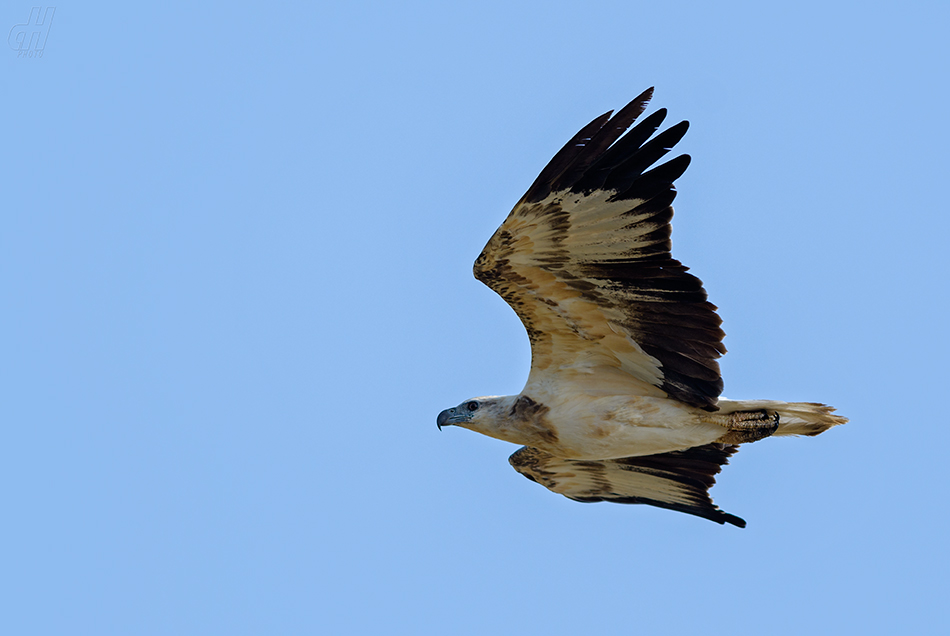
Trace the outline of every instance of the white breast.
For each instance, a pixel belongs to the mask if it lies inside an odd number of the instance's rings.
[[[655,454],[690,448],[717,441],[726,431],[720,426],[701,421],[700,417],[705,412],[672,399],[640,396],[583,397],[574,396],[570,399],[555,399],[546,403],[550,409],[547,415],[550,424],[557,434],[557,449],[544,449],[562,457],[578,459],[607,459]]]

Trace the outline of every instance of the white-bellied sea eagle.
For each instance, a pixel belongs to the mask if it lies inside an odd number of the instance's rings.
[[[717,360],[725,352],[721,322],[702,285],[670,252],[675,180],[685,172],[691,158],[685,154],[652,168],[684,136],[689,123],[681,122],[654,136],[667,112],[661,108],[627,131],[645,108],[653,92],[650,88],[612,117],[610,111],[585,126],[551,160],[486,245],[474,265],[475,276],[506,300],[521,319],[531,343],[531,369],[520,395],[473,398],[438,414],[437,426],[455,425],[523,446],[509,458],[512,466],[526,477],[576,501],[650,504],[744,527],[745,521],[716,507],[707,492],[737,446],[775,435],[816,435],[847,421],[827,405],[763,400],[736,401],[719,398],[723,385]]]

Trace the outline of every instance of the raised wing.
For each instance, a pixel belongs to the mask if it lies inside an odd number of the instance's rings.
[[[666,116],[666,110],[656,111],[624,135],[652,96],[651,88],[611,117],[609,112],[587,125],[558,152],[486,245],[475,264],[474,275],[504,298],[516,310],[528,333],[532,348],[532,367],[526,392],[534,385],[559,381],[626,381],[647,395],[665,395],[713,411],[723,387],[717,359],[725,352],[721,322],[700,281],[669,254],[674,182],[686,169],[690,158],[684,154],[650,170],[685,134],[688,124],[683,121],[650,139]]]
[[[715,476],[738,449],[736,445],[709,444],[685,450],[655,455],[595,461],[562,459],[530,447],[523,447],[512,455],[508,460],[519,473],[551,490],[574,500],[587,503],[604,501],[629,504],[645,504],[683,512],[705,518],[721,524],[727,523],[744,528],[747,522],[737,516],[721,511],[712,501],[707,491],[715,484]]]

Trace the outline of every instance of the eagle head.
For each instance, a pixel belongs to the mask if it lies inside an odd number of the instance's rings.
[[[519,422],[511,416],[515,411],[514,407],[518,400],[518,396],[488,396],[469,399],[456,406],[442,411],[437,418],[437,425],[441,430],[443,426],[456,425],[498,439],[519,443],[524,443],[522,434],[518,429]]]

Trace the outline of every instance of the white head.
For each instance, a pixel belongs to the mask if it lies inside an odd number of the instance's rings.
[[[557,431],[546,418],[549,408],[525,395],[481,397],[468,400],[458,406],[442,411],[437,418],[437,423],[440,429],[447,425],[456,425],[500,440],[542,448],[550,448],[556,445],[558,441]]]
[[[512,430],[510,414],[518,396],[486,396],[467,400],[455,407],[444,410],[437,416],[437,425],[441,431],[443,426],[459,426],[488,436],[507,441],[514,441],[511,436],[516,432]]]

